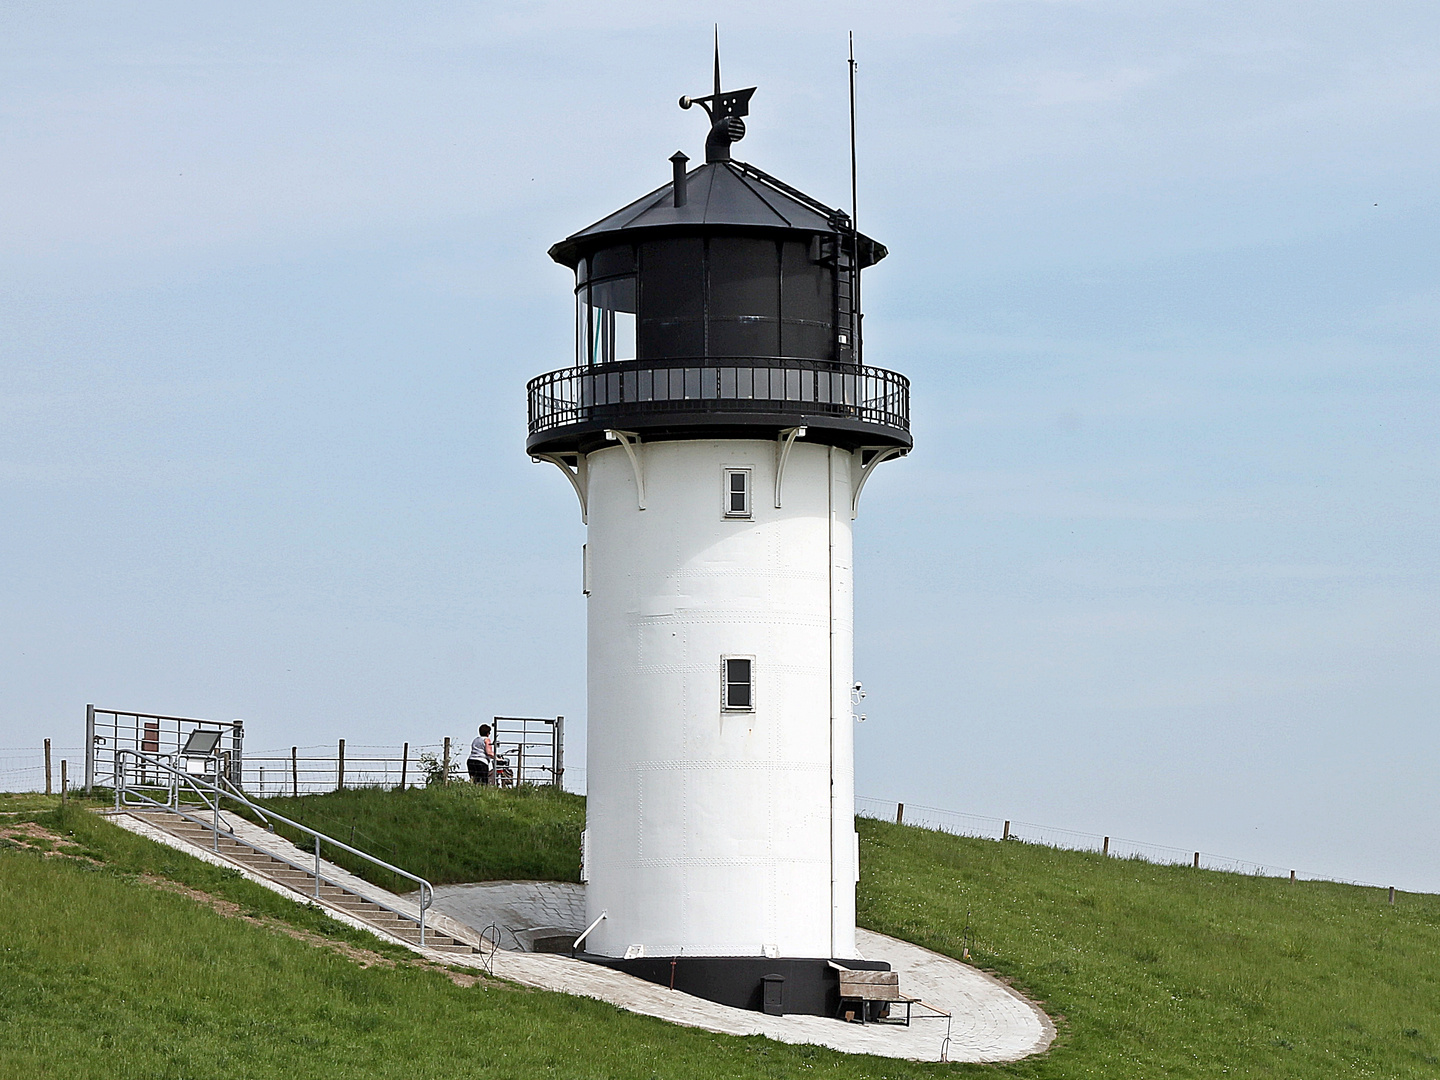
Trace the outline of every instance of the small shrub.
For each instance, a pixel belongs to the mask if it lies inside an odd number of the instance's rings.
[[[418,767],[425,787],[442,787],[450,784],[463,782],[466,778],[457,759],[449,762],[448,773],[443,758],[427,751],[419,754]]]

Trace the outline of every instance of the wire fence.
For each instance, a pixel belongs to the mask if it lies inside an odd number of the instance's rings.
[[[19,792],[38,792],[46,790],[46,759],[43,746],[14,748],[0,748],[0,790]],[[61,760],[69,761],[69,780],[72,788],[77,786],[77,773],[83,770],[84,748],[51,746],[50,751],[50,787],[55,793],[59,791]]]
[[[448,741],[397,746],[356,744],[340,751],[341,744],[308,745],[245,754],[243,765],[243,785],[255,795],[266,796],[317,794],[343,787],[418,787],[447,776],[453,782],[465,779],[463,758],[467,748]],[[897,822],[971,838],[1030,843],[1059,849],[1094,852],[1121,859],[1134,859],[1161,865],[1184,865],[1230,873],[1341,883],[1373,888],[1388,888],[1374,883],[1288,868],[1208,852],[1009,819],[970,814],[942,808],[857,796],[855,802],[858,816]],[[77,787],[77,764],[84,762],[85,747],[51,745],[48,763],[44,746],[0,748],[0,791],[20,792],[59,791],[61,762],[68,761],[71,787]],[[569,790],[585,792],[585,769],[571,767],[565,776]]]
[[[466,781],[469,743],[451,742],[447,770],[445,742],[392,745],[349,744],[341,757],[338,744],[321,744],[246,752],[243,758],[243,786],[254,795],[287,796],[328,793],[342,787],[418,787],[437,781],[446,773],[452,782]],[[46,760],[43,746],[0,748],[0,792],[43,792],[47,789]],[[507,763],[500,781],[509,786],[516,784],[551,784],[550,747],[502,743],[496,744]],[[70,787],[77,790],[83,783],[85,747],[51,745],[49,789],[58,793],[62,760],[67,761]],[[584,794],[585,769],[576,767],[565,772],[563,782],[565,789]],[[96,777],[102,788],[110,784],[108,773]],[[526,755],[527,747],[541,752]]]
[[[361,744],[347,745],[342,758],[337,744],[303,746],[246,753],[243,764],[243,786],[250,793],[261,796],[296,796],[334,791],[342,787],[370,787],[391,788],[424,786],[444,772],[446,748],[443,742],[431,744],[403,744],[396,746]],[[464,761],[457,761],[451,748],[450,779],[460,779]]]
[[[338,743],[246,752],[243,761],[243,786],[253,794],[274,796],[318,794],[344,788],[370,787],[391,788],[424,786],[443,781],[460,782],[468,779],[467,761],[471,742],[446,739],[436,743],[388,745]],[[497,756],[489,783],[507,788],[522,785],[547,786],[564,781],[563,741],[557,746],[554,733],[531,730],[537,726],[554,723],[548,719],[497,717],[494,747]],[[584,769],[578,771],[583,784]]]
[[[934,807],[856,796],[856,815],[879,820],[886,820],[961,836],[999,841],[1017,841],[1068,850],[1095,852],[1116,858],[1138,860],[1159,865],[1180,865],[1231,873],[1330,882],[1382,889],[1389,887],[1370,882],[1340,878],[1200,851],[1013,820],[976,815]]]

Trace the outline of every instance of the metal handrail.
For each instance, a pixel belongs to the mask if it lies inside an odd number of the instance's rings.
[[[321,874],[321,843],[329,844],[419,885],[419,916],[367,896],[363,898],[396,916],[418,923],[421,947],[425,944],[427,911],[434,901],[434,888],[427,880],[303,824],[255,803],[217,771],[218,784],[187,772],[164,758],[173,755],[159,755],[123,748],[117,751],[116,767],[115,808],[149,804],[211,829],[216,852],[220,833],[220,801],[229,799],[251,810],[266,820],[268,830],[274,832],[275,821],[314,837],[314,868],[302,866],[278,853],[266,850],[266,854],[292,868],[313,876],[316,882],[315,897],[318,901],[321,883],[344,889],[339,882]],[[128,756],[169,775],[169,800],[164,804],[128,785],[124,763]],[[180,809],[179,792],[182,784],[192,790],[213,814],[213,824]],[[253,848],[230,829],[226,830],[232,839]]]
[[[630,360],[556,370],[534,377],[527,385],[529,433],[534,434],[592,419],[594,410],[612,408],[647,413],[750,410],[765,413],[800,410],[818,417],[830,415],[909,431],[909,381],[905,376],[887,369],[806,358],[782,357],[697,357]],[[778,380],[769,373],[783,373]]]

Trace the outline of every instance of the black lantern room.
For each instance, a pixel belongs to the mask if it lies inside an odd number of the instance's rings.
[[[607,429],[631,432],[649,441],[678,438],[773,438],[781,431],[804,426],[808,439],[846,447],[906,452],[910,447],[908,381],[898,373],[863,365],[856,297],[859,272],[887,255],[885,247],[851,227],[850,218],[730,155],[731,144],[744,136],[744,120],[754,88],[721,94],[717,75],[715,94],[701,99],[681,98],[681,107],[702,106],[712,119],[704,164],[689,171],[684,153],[672,156],[673,181],[550,248],[549,255],[576,274],[576,359],[574,365],[530,381],[528,451],[536,456],[587,453],[605,443]]]

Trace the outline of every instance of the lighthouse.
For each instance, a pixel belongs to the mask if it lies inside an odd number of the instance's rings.
[[[576,359],[528,383],[528,454],[559,467],[573,486],[586,529],[582,574],[588,609],[587,819],[583,850],[588,928],[578,949],[587,958],[730,1005],[834,1016],[838,966],[884,968],[855,954],[855,901],[858,861],[853,779],[853,525],[863,488],[877,466],[910,450],[908,380],[898,373],[863,363],[858,277],[888,251],[853,227],[850,216],[733,157],[755,88],[722,93],[717,55],[713,93],[679,103],[709,117],[704,163],[692,168],[683,152],[670,157],[670,182],[551,247],[549,255],[575,274]]]

